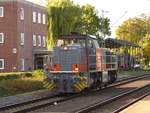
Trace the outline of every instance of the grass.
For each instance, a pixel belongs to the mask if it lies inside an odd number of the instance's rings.
[[[37,90],[44,89],[43,83],[44,75],[43,71],[40,70],[32,72],[32,75],[28,77],[26,76],[21,76],[25,74],[19,73],[15,74],[13,72],[11,76],[11,74],[5,74],[7,73],[1,74],[0,75],[1,79],[0,80],[0,97],[2,97],[6,96],[19,94],[33,91]]]
[[[0,94],[0,96],[3,96],[5,92],[7,94],[5,95],[18,94],[28,92],[34,91],[37,90],[45,88],[43,87],[43,83],[42,78],[18,78],[20,79],[12,80],[4,80],[0,81],[0,90],[4,90],[0,92],[3,92],[1,93]]]
[[[140,69],[138,70],[119,70],[118,72],[118,76],[119,78],[123,77],[132,76],[138,76],[144,74],[150,74],[150,71],[146,70],[142,70]]]

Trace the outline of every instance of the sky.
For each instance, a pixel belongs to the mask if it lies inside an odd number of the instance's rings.
[[[111,36],[112,38],[115,37],[115,31],[118,26],[121,25],[122,22],[129,18],[136,17],[134,16],[138,16],[143,13],[150,15],[150,0],[73,0],[75,4],[83,5],[87,3],[92,5],[94,6],[96,10],[98,10],[100,16],[108,17],[111,21],[111,28],[112,34]],[[44,6],[46,4],[46,0],[27,0]],[[102,9],[104,13],[102,15]]]

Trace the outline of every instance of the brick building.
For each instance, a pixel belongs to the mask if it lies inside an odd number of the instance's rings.
[[[0,3],[0,72],[21,71],[28,71],[29,69],[42,68],[43,66],[43,54],[45,53],[40,52],[46,50],[46,8],[43,7],[33,3],[23,0],[1,0]]]

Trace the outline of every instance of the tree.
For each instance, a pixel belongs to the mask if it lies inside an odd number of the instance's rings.
[[[139,44],[139,40],[140,40],[148,34],[150,33],[150,17],[145,16],[141,16],[141,17],[130,18],[127,20],[122,23],[124,24],[122,24],[117,28],[116,33],[116,38],[126,40],[134,43]]]
[[[150,59],[150,34],[146,34],[146,35],[139,44],[143,47],[144,59],[145,57],[144,61],[145,59],[145,64],[148,65],[149,65]]]
[[[92,6],[88,4],[87,4],[83,6],[82,7],[82,13],[81,22],[82,24],[81,29],[81,33],[89,34],[93,35],[97,35],[98,33],[99,32],[100,32],[105,35],[110,35],[110,20],[107,18],[103,18],[98,16],[98,11]]]
[[[110,20],[107,18],[101,18],[98,16],[98,12],[96,11],[94,7],[88,4],[84,6],[80,7],[79,5],[75,5],[71,0],[48,0],[48,10],[47,8],[48,16],[48,47],[50,50],[54,46],[57,39],[60,35],[63,35],[68,34],[71,32],[78,32],[83,34],[87,34],[96,35],[100,32],[105,35],[110,35],[110,29],[109,24],[110,26]]]
[[[48,31],[48,47],[50,50],[54,46],[57,39],[60,35],[63,35],[68,34],[72,31],[74,31],[75,27],[75,23],[77,22],[79,17],[80,17],[81,13],[81,10],[79,6],[74,4],[73,3],[72,1],[68,0],[49,0],[48,3],[48,10],[47,8],[48,16],[48,29],[47,27]]]
[[[122,25],[117,28],[116,33],[116,37],[119,39],[121,39],[129,41],[135,43],[139,45],[143,48],[144,54],[145,62],[148,66],[148,64],[150,61],[150,16],[147,16],[143,14],[142,15],[138,17],[130,18],[128,20],[124,21]]]

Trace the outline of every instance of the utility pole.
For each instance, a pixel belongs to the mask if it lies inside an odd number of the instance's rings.
[[[101,11],[102,19],[102,27],[104,24],[104,19],[105,19],[104,15],[105,13],[109,13],[110,12],[102,9]],[[102,28],[101,35],[104,40],[105,37],[103,26]]]

